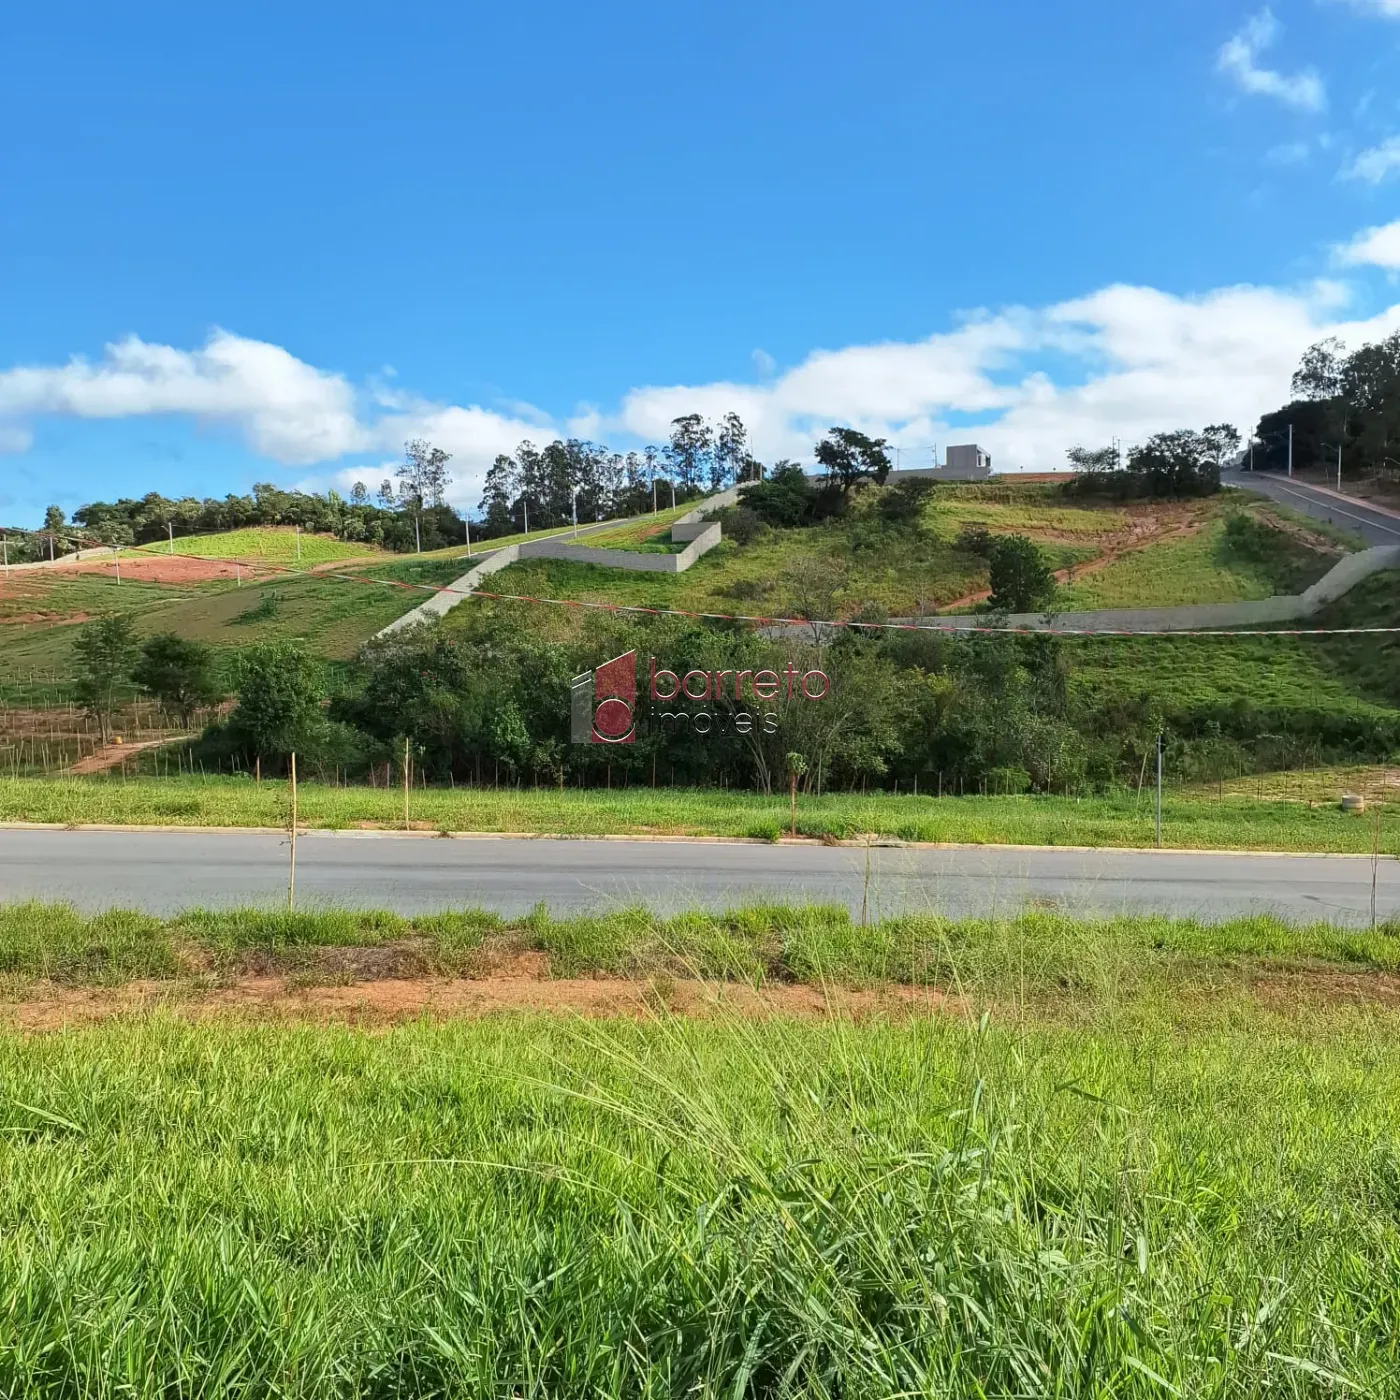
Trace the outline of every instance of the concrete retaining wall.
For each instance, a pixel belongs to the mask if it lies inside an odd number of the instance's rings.
[[[1307,619],[1376,572],[1400,568],[1400,546],[1379,546],[1344,557],[1325,576],[1301,595],[1287,595],[1251,602],[1185,605],[1175,607],[1009,615],[1006,625],[1036,631],[1071,631],[1138,632],[1206,630],[1281,625]],[[930,630],[967,631],[987,623],[987,614],[974,614],[895,619],[891,621],[917,624]],[[789,636],[812,638],[812,624],[785,624],[763,629],[764,635],[773,638]],[[817,629],[829,634],[833,629]]]
[[[678,552],[654,553],[593,547],[574,543],[573,536],[555,536],[504,547],[484,556],[469,571],[376,634],[382,637],[407,627],[439,618],[465,600],[484,578],[525,558],[550,558],[629,571],[672,574],[687,571],[696,560],[719,544],[723,535],[719,523],[700,520],[702,515],[737,500],[738,487],[708,498],[672,525],[671,534],[676,543],[686,542],[686,548]],[[624,522],[608,521],[587,528],[584,535],[615,529]]]

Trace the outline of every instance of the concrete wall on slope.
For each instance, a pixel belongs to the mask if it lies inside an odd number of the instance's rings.
[[[1400,568],[1400,546],[1379,546],[1344,557],[1325,576],[1301,595],[1285,595],[1252,602],[1182,605],[1160,608],[1100,610],[1054,614],[1016,614],[1006,617],[1006,625],[1033,631],[1141,632],[1211,630],[1285,625],[1307,619],[1374,573]],[[932,630],[969,631],[988,623],[986,613],[897,619],[891,621],[913,624]],[[765,637],[812,637],[813,624],[780,624],[763,630]]]

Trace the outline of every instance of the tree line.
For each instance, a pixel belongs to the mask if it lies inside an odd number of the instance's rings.
[[[1287,471],[1290,458],[1290,428],[1293,466],[1336,471],[1339,451],[1343,475],[1400,476],[1400,335],[1399,331],[1379,342],[1366,344],[1349,353],[1341,340],[1332,337],[1312,345],[1304,354],[1290,384],[1291,402],[1261,417],[1255,432],[1253,465],[1259,470]]]
[[[527,439],[511,454],[499,454],[488,470],[479,507],[482,538],[569,523],[574,520],[597,521],[678,504],[760,476],[763,468],[750,452],[748,431],[737,413],[729,412],[713,425],[696,413],[675,418],[666,444],[623,453],[579,439],[557,440],[540,449]]]
[[[403,553],[463,544],[469,537],[487,539],[531,528],[609,519],[687,500],[762,475],[762,467],[750,453],[748,431],[737,413],[729,412],[713,425],[696,413],[675,419],[667,443],[624,453],[581,439],[557,439],[540,448],[526,440],[513,455],[499,455],[488,471],[478,519],[472,521],[447,501],[450,453],[420,438],[406,443],[402,463],[376,487],[357,480],[348,493],[285,490],[270,483],[256,483],[249,494],[214,497],[169,497],[157,492],[81,505],[68,520],[60,506],[49,506],[41,532],[15,531],[6,537],[10,562],[28,562],[90,545],[137,546],[190,535],[224,532],[254,526],[289,526]]]

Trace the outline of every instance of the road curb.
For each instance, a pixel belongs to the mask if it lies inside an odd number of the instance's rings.
[[[599,834],[417,830],[406,831],[383,828],[326,828],[298,826],[298,839],[314,838],[483,841],[590,841],[658,844],[739,845],[808,849],[823,848],[866,849],[864,840],[780,837],[776,841],[760,837],[653,834]],[[1101,854],[1107,852],[1154,856],[1254,857],[1276,859],[1339,859],[1372,861],[1372,853],[1195,847],[1150,847],[1115,845],[1035,844],[987,842],[917,842],[879,836],[868,843],[872,850],[937,850],[960,851],[997,850],[1043,853]],[[286,827],[216,826],[95,823],[0,822],[0,831],[94,832],[204,835],[287,835]],[[1378,859],[1386,864],[1400,861],[1400,855],[1381,852]]]

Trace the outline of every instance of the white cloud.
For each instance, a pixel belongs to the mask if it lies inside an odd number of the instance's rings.
[[[0,449],[24,450],[29,420],[49,414],[92,418],[179,413],[235,426],[258,453],[286,464],[325,464],[309,485],[349,487],[358,478],[375,490],[409,438],[426,437],[452,453],[453,503],[474,507],[490,461],[528,437],[543,443],[558,430],[621,444],[664,441],[673,418],[696,411],[714,419],[733,409],[743,417],[760,458],[810,461],[813,442],[833,423],[849,424],[891,440],[918,462],[933,444],[975,440],[991,450],[1000,468],[1059,469],[1071,445],[1140,441],[1154,432],[1226,420],[1245,428],[1284,399],[1300,354],[1310,343],[1335,334],[1353,346],[1400,328],[1400,305],[1367,320],[1347,320],[1350,290],[1343,282],[1317,281],[1295,288],[1235,286],[1186,297],[1143,286],[1114,285],[1052,306],[977,311],[952,330],[918,340],[816,350],[795,366],[751,382],[722,381],[637,387],[610,406],[583,405],[571,420],[553,423],[525,402],[500,409],[426,401],[408,391],[353,387],[342,377],[303,363],[279,347],[218,332],[202,350],[188,351],[131,340],[110,348],[100,362],[0,371]],[[1400,269],[1399,222],[1365,231],[1337,252],[1339,263]]]
[[[1400,17],[1400,0],[1347,0],[1354,8],[1385,17]]]
[[[978,440],[1002,468],[1062,469],[1069,445],[1104,443],[1115,436],[1132,443],[1160,431],[1227,420],[1245,428],[1284,399],[1299,356],[1308,345],[1332,333],[1355,345],[1400,327],[1400,306],[1364,323],[1339,321],[1347,290],[1334,282],[1317,282],[1295,291],[1245,286],[1184,298],[1146,287],[1116,286],[1044,309],[1016,308],[976,318],[960,329],[913,344],[897,343],[820,352],[765,386],[720,383],[642,388],[627,394],[611,426],[658,439],[678,413],[695,410],[713,417],[732,407],[745,417],[760,457],[810,460],[813,440],[832,422],[844,422],[890,439],[915,461],[935,443]]]
[[[0,454],[25,452],[32,444],[33,436],[31,431],[21,426],[0,424]]]
[[[1356,179],[1377,185],[1391,174],[1400,172],[1400,134],[1390,137],[1376,146],[1360,152],[1341,172],[1344,178]]]
[[[1319,75],[1311,67],[1290,75],[1258,66],[1258,58],[1277,38],[1280,28],[1271,11],[1266,8],[1245,22],[1241,29],[1222,46],[1217,59],[1218,70],[1230,77],[1245,93],[1272,97],[1286,105],[1308,111],[1319,111],[1326,105],[1325,88]]]
[[[1365,230],[1349,243],[1339,248],[1337,252],[1341,262],[1352,265],[1373,266],[1391,270],[1400,270],[1400,219],[1389,224]]]
[[[280,347],[216,330],[202,349],[191,352],[145,342],[134,336],[107,346],[102,360],[95,365],[78,357],[58,367],[22,367],[0,372],[0,415],[25,416],[55,414],[97,419],[171,413],[236,426],[257,453],[287,464],[308,463],[344,454],[364,446],[364,435],[354,411],[354,392],[341,376],[313,368]]]

